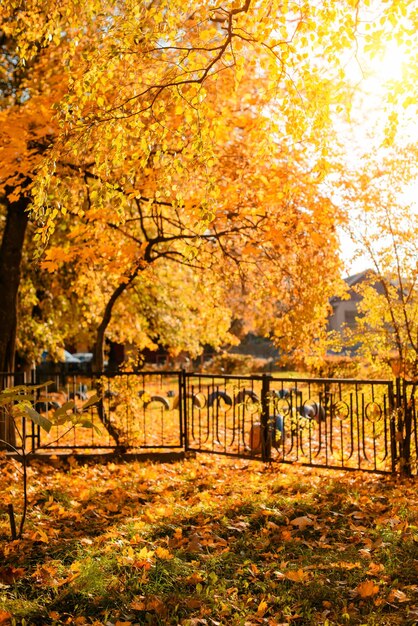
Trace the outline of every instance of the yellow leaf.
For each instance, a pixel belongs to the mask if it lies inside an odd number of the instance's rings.
[[[143,547],[137,555],[136,555],[138,559],[147,559],[152,558],[153,554],[154,556],[154,551],[150,550],[148,550],[145,546],[144,549]]]
[[[267,602],[263,600],[262,600],[258,606],[257,611],[257,615],[262,616],[264,615],[267,610],[268,606]]]
[[[157,547],[155,551],[155,555],[162,560],[169,560],[173,558],[173,556],[169,551],[168,549],[161,547]]]

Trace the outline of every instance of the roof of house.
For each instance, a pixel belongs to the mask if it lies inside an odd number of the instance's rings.
[[[347,277],[344,280],[348,287],[350,289],[356,285],[361,283],[367,279],[370,275],[375,272],[371,269],[365,269],[365,270]],[[335,296],[330,299],[330,303],[333,305],[340,302],[347,302],[347,298],[342,298],[339,296]],[[356,300],[361,299],[357,295],[351,292],[351,297],[348,299],[354,299]]]
[[[361,272],[345,278],[344,280],[350,288],[357,284],[363,282],[371,273],[375,273],[370,269],[366,269]]]

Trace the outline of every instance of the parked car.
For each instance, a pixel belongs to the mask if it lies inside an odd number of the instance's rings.
[[[42,352],[41,361],[37,366],[37,372],[40,374],[51,375],[64,374],[71,374],[80,372],[81,362],[79,359],[66,350],[63,350],[61,358],[57,360],[52,359],[47,351]]]
[[[91,374],[92,368],[93,353],[89,352],[81,352],[79,353],[74,353],[72,356],[77,359],[80,363],[80,371],[87,374]]]

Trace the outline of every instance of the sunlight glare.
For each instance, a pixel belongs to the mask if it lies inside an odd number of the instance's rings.
[[[367,80],[382,86],[394,81],[401,81],[403,76],[405,66],[407,62],[407,52],[399,46],[396,41],[390,41],[374,56],[367,61],[366,80]]]

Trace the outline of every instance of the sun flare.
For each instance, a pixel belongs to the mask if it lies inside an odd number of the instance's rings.
[[[403,77],[405,67],[408,62],[408,53],[406,49],[394,41],[390,41],[376,54],[368,58],[365,70],[366,79],[382,85],[386,85],[395,81],[401,81]]]

